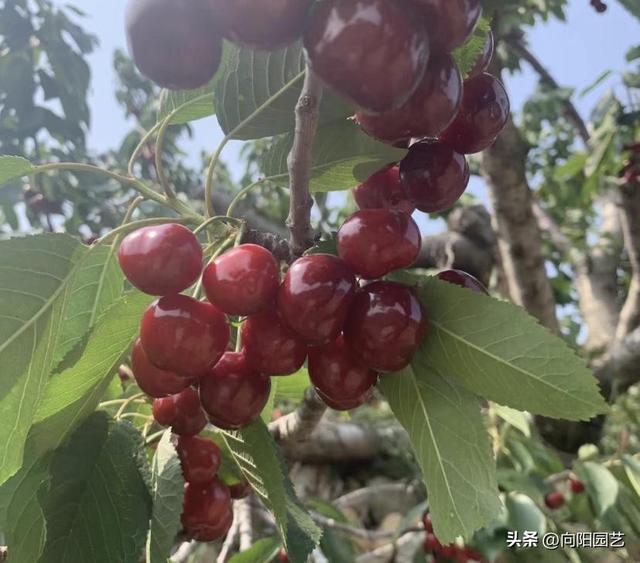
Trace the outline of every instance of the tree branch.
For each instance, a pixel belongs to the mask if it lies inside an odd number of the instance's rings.
[[[295,411],[287,415],[280,418],[269,425],[269,429],[273,436],[275,441],[285,448],[297,442],[303,442],[308,440],[324,414],[327,408],[313,388],[308,388],[302,401]]]
[[[616,332],[616,338],[619,342],[640,325],[640,185],[634,184],[620,187],[622,203],[621,210],[623,238],[630,259],[632,277],[628,294],[620,315],[620,319]]]

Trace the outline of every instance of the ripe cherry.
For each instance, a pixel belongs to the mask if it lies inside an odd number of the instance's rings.
[[[215,479],[206,484],[187,484],[184,492],[183,511],[181,519],[186,535],[195,540],[205,542],[214,541],[224,536],[231,525],[233,517],[229,490],[219,479]]]
[[[469,72],[466,79],[470,79],[484,73],[489,67],[494,55],[495,47],[495,41],[493,32],[490,30],[488,31],[484,46],[473,67]]]
[[[190,387],[177,394],[164,398],[154,399],[152,411],[155,419],[160,425],[172,428],[173,432],[181,436],[194,436],[200,433],[206,425],[206,418],[202,410],[197,391]]]
[[[429,532],[426,535],[424,545],[424,551],[427,553],[440,552],[443,546],[442,545],[433,533]]]
[[[569,480],[571,492],[575,494],[579,494],[583,492],[584,492],[585,488],[584,483],[577,478],[572,476]]]
[[[118,256],[120,265],[126,277],[136,288],[150,295],[163,296],[179,293],[194,284],[202,272],[203,264],[203,255],[201,247],[195,235],[185,227],[176,223],[142,228],[125,237],[119,249]]]
[[[346,220],[338,232],[337,239],[338,252],[340,256],[355,273],[366,279],[373,279],[381,277],[394,270],[411,266],[418,257],[421,247],[421,237],[419,229],[414,220],[406,214],[382,209],[368,209],[358,211]]]
[[[346,344],[341,335],[338,339],[324,346],[311,348],[309,352],[309,359],[308,363],[310,378],[317,391],[324,400],[328,400],[329,406],[337,410],[350,410],[362,405],[368,400],[378,379],[378,374],[361,363],[354,355]]]
[[[208,265],[203,275],[203,284],[208,300],[229,315],[244,316],[257,313],[273,305],[275,301],[280,283],[278,263],[273,255],[266,249],[253,244],[243,244],[221,255]]]
[[[194,89],[205,85],[211,80],[219,66],[222,52],[222,38],[215,25],[214,15],[210,7],[203,1],[176,2],[172,0],[129,0],[126,13],[126,32],[129,51],[140,72],[160,86],[172,89]]]
[[[436,137],[449,126],[458,113],[462,98],[462,77],[455,63],[449,54],[432,55],[423,78],[415,92],[404,105],[394,110],[377,115],[368,114],[361,111],[356,113],[356,120],[365,132],[385,142],[392,143],[413,138]]]
[[[483,295],[489,295],[488,291],[480,281],[473,276],[461,270],[447,270],[439,273],[437,276],[440,280],[466,288]]]
[[[429,513],[425,513],[423,516],[423,523],[425,530],[429,533],[433,533],[433,526],[432,519]]]
[[[213,305],[195,300],[182,294],[162,298],[151,305],[143,316],[140,333],[142,344],[149,360],[159,368],[176,372],[187,377],[201,377],[211,369],[226,350],[229,340],[229,328],[225,316]]]
[[[211,482],[215,477],[220,467],[221,461],[221,454],[220,449],[216,443],[209,439],[202,438],[197,436],[181,436],[178,441],[177,450],[180,460],[185,481],[189,483],[198,484],[205,484]]]
[[[194,380],[182,377],[173,372],[161,370],[152,364],[148,359],[139,338],[133,346],[131,357],[132,370],[137,383],[141,390],[151,397],[158,398],[165,397],[169,395],[177,394],[192,384]]]
[[[211,423],[220,428],[228,430],[238,429],[246,426],[258,416],[266,404],[269,396],[271,385],[269,377],[253,370],[249,365],[244,353],[226,352],[210,373],[200,381],[200,398],[204,409]]]
[[[292,330],[283,323],[275,310],[269,310],[249,317],[242,325],[240,331],[242,345],[244,349],[249,363],[258,372],[267,375],[289,375],[298,371],[303,365],[307,355],[307,346],[296,335]]]
[[[422,9],[431,45],[441,51],[451,51],[464,43],[473,30],[482,13],[482,8],[480,0],[413,0]]]
[[[423,141],[413,145],[401,163],[400,167],[401,179],[409,196],[415,201],[418,209],[424,212],[431,213],[441,212],[451,208],[460,198],[468,185],[470,174],[468,164],[465,157],[451,148],[448,144],[440,142]]]
[[[356,286],[356,279],[346,263],[334,256],[327,254],[314,254],[299,259],[292,264],[280,289],[278,300],[278,309],[281,317],[300,339],[310,344],[318,345],[326,343],[334,339],[341,333],[349,306],[355,294]]]
[[[246,498],[251,492],[252,488],[248,481],[245,480],[230,486],[229,488],[230,492],[231,499],[239,499]]]
[[[408,196],[400,180],[399,165],[393,165],[385,168],[377,172],[371,176],[363,183],[356,187],[353,191],[354,198],[360,209],[387,209],[393,211],[403,212],[411,215],[415,210],[415,204]]]
[[[422,78],[429,53],[428,39],[423,28],[408,4],[394,0],[329,0],[316,4],[304,37],[304,43],[310,63],[315,72],[330,86],[367,112],[384,112],[400,106],[412,95]],[[385,76],[381,80],[381,70]]]
[[[286,552],[282,547],[278,553],[277,558],[277,559],[279,563],[290,563],[290,561]]]
[[[425,313],[417,297],[412,289],[399,283],[387,282],[375,282],[363,288],[356,296],[352,305],[344,331],[345,340],[351,349],[361,361],[372,369],[383,372],[394,372],[405,368],[411,361],[427,330],[427,321]]]
[[[553,492],[549,493],[545,496],[544,501],[546,505],[549,509],[553,510],[557,509],[561,507],[565,504],[565,499],[562,493],[558,491]]]
[[[484,73],[465,82],[462,106],[456,118],[446,131],[441,135],[441,139],[448,142],[456,151],[465,154],[477,153],[489,147],[495,140],[507,123],[510,110],[509,98],[503,85],[498,79],[487,73]]]

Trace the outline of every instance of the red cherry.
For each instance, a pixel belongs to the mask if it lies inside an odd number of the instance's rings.
[[[423,141],[413,145],[401,163],[400,168],[402,182],[408,194],[416,203],[417,208],[426,213],[435,213],[444,211],[451,208],[460,198],[466,189],[470,175],[469,168],[465,157],[454,150],[448,144],[440,142]]]
[[[473,276],[461,270],[448,270],[439,273],[437,276],[440,280],[466,288],[483,295],[489,295],[489,293],[482,283]]]
[[[510,105],[507,93],[501,82],[490,74],[484,73],[465,82],[462,106],[456,118],[446,131],[441,135],[441,139],[448,142],[456,151],[465,154],[481,152],[492,144],[506,125],[510,111]]]
[[[390,0],[327,0],[318,4],[313,12],[304,37],[304,43],[310,64],[317,74],[330,86],[366,111],[375,112],[388,111],[403,104],[415,90],[422,78],[429,54],[428,42],[425,31],[407,3]],[[384,78],[379,74],[384,69]]]
[[[296,336],[294,332],[283,323],[275,310],[269,310],[249,317],[240,327],[241,341],[249,363],[258,372],[267,375],[289,375],[298,371],[303,365],[307,355],[307,346]]]
[[[200,397],[203,407],[212,423],[219,428],[230,430],[237,429],[244,427],[258,417],[267,402],[271,387],[270,378],[251,369],[244,353],[226,352],[210,373],[200,381]]]
[[[465,561],[474,561],[479,562],[483,561],[483,557],[481,553],[475,549],[467,545],[463,552],[465,557],[466,557]]]
[[[368,400],[378,379],[378,374],[363,365],[358,361],[345,343],[341,335],[338,339],[324,346],[310,349],[308,363],[310,378],[320,395],[331,403],[331,407],[337,410],[350,410],[362,405]]]
[[[585,488],[585,487],[582,481],[575,477],[570,477],[570,488],[572,492],[572,493],[577,494],[584,492]]]
[[[274,256],[267,250],[254,244],[243,244],[221,255],[208,265],[203,275],[203,284],[208,300],[229,315],[245,316],[259,312],[273,305],[277,294],[280,281],[278,263]]]
[[[202,271],[203,263],[203,255],[201,247],[195,235],[187,228],[178,224],[164,224],[140,229],[126,236],[119,249],[118,256],[120,265],[126,277],[136,288],[150,295],[162,296],[176,294],[186,289],[196,282]]]
[[[365,132],[385,142],[392,143],[413,138],[436,137],[449,126],[458,113],[462,98],[462,77],[450,54],[432,56],[422,81],[410,99],[400,108],[377,115],[367,114],[361,111],[356,113],[356,120]]]
[[[131,356],[132,370],[137,383],[141,390],[152,398],[159,398],[178,393],[191,385],[195,381],[190,379],[182,377],[175,373],[162,370],[156,367],[148,360],[139,338],[134,345]]]
[[[424,547],[424,551],[428,553],[438,552],[442,549],[442,545],[433,533],[427,533],[425,538]]]
[[[412,289],[399,283],[387,282],[375,282],[363,288],[356,296],[352,305],[345,328],[345,340],[357,357],[367,366],[380,372],[395,372],[407,367],[427,331],[427,319],[421,304]]]
[[[399,166],[395,165],[384,168],[371,176],[363,183],[353,190],[354,198],[360,209],[387,209],[393,211],[403,212],[411,215],[415,210],[415,204],[410,199],[400,181]]]
[[[292,264],[280,289],[278,300],[278,309],[281,317],[300,339],[310,344],[320,345],[335,339],[342,331],[349,306],[355,294],[356,286],[356,279],[347,265],[337,257],[326,254],[315,254],[298,259]]]
[[[423,516],[423,524],[426,531],[430,533],[433,533],[433,528],[432,519],[429,513],[425,513]]]
[[[162,426],[171,427],[174,433],[183,436],[194,436],[200,433],[206,425],[206,418],[202,410],[197,391],[190,387],[177,394],[164,398],[154,399],[152,411],[155,419]]]
[[[221,454],[220,449],[216,443],[209,439],[202,438],[197,436],[181,436],[178,441],[177,448],[177,452],[179,456],[185,481],[189,483],[200,484],[205,484],[211,482],[215,477],[220,467],[221,461]]]
[[[141,325],[140,337],[145,351],[150,361],[159,368],[176,372],[187,377],[200,377],[212,368],[226,350],[229,340],[229,329],[225,315],[213,305],[195,300],[182,294],[162,298],[151,305],[144,314]]]
[[[495,39],[492,31],[490,30],[487,34],[484,46],[473,67],[469,72],[467,76],[467,80],[473,78],[487,71],[492,61],[495,49]]]
[[[421,237],[419,229],[414,220],[406,214],[382,209],[369,209],[358,211],[346,220],[339,231],[337,237],[338,254],[355,273],[366,279],[373,279],[381,277],[394,270],[411,266],[419,255],[421,247]]]
[[[459,549],[456,544],[449,544],[451,545],[442,546],[438,551],[438,555],[443,558],[448,559],[453,559],[457,557]]]
[[[482,8],[480,0],[413,0],[423,10],[425,23],[426,24],[431,45],[441,51],[452,51],[457,47],[463,44],[472,32],[482,13]]]
[[[229,490],[219,479],[215,478],[208,483],[203,485],[190,483],[186,485],[184,493],[182,523],[186,535],[198,541],[214,541],[224,536],[232,523],[232,510]]]
[[[290,561],[286,552],[282,547],[278,553],[277,558],[279,563],[290,563]]]
[[[252,492],[252,488],[248,481],[242,481],[229,487],[230,493],[232,499],[239,499],[246,498]]]
[[[565,499],[562,493],[558,491],[554,491],[546,495],[544,499],[545,503],[548,508],[553,510],[557,509],[561,507],[565,504]]]

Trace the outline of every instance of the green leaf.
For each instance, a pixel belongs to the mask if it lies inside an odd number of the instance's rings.
[[[152,465],[152,486],[153,508],[146,550],[147,563],[166,563],[181,527],[180,519],[182,511],[184,480],[178,456],[174,446],[171,442],[171,431],[167,430],[159,441]]]
[[[141,472],[144,443],[140,435],[130,424],[115,422],[104,413],[93,413],[71,437],[65,445],[54,453],[51,464],[51,481],[49,493],[41,500],[48,527],[45,548],[40,563],[76,563],[83,561],[94,563],[137,563],[144,544],[151,514],[151,500]]]
[[[495,404],[493,408],[497,416],[498,416],[506,422],[523,433],[527,437],[531,436],[529,421],[525,413],[501,405]]]
[[[475,65],[484,48],[485,43],[487,39],[487,35],[491,29],[490,19],[483,17],[479,21],[473,33],[462,46],[458,47],[453,53],[453,56],[463,77],[466,78]]]
[[[300,402],[304,396],[305,391],[311,384],[308,371],[305,367],[292,375],[285,377],[273,378],[272,380],[276,390],[275,397],[275,401],[290,401],[296,403]]]
[[[583,97],[589,94],[599,86],[608,78],[613,74],[613,70],[606,70],[599,75],[592,83],[580,92],[580,97]]]
[[[587,153],[575,153],[563,164],[554,170],[554,179],[557,181],[566,181],[576,177],[579,173],[583,172],[587,159]]]
[[[278,537],[274,536],[272,537],[264,538],[259,540],[252,545],[251,548],[235,555],[227,563],[270,563],[276,557],[282,546],[282,543]]]
[[[30,174],[34,170],[34,166],[26,159],[18,156],[0,156],[0,187],[12,180],[14,180]]]
[[[157,121],[162,122],[169,118],[171,125],[184,124],[214,115],[215,111],[213,100],[213,85],[209,84],[198,89],[186,91],[180,91],[162,90],[160,97],[160,107],[158,112]]]
[[[277,527],[289,557],[293,563],[306,563],[308,557],[320,541],[321,531],[314,523],[296,496],[286,470],[284,463],[266,426],[260,419],[238,432],[223,432],[225,440],[237,463],[257,494],[274,515]]]
[[[367,135],[351,120],[321,126],[318,130],[313,147],[310,190],[314,192],[324,192],[351,189],[388,164],[400,161],[406,154],[406,150],[395,148],[379,142]],[[285,185],[289,183],[287,160],[293,141],[293,134],[278,137],[265,155],[262,164],[265,175],[272,181]]]
[[[422,471],[429,495],[429,503],[436,535],[443,544],[450,544],[459,536],[469,539],[475,531],[486,525],[498,514],[500,507],[496,478],[495,464],[477,398],[454,381],[428,366],[426,354],[421,351],[414,358],[412,365],[401,373],[382,377],[379,385],[396,417],[407,431]]]
[[[640,6],[636,0],[619,0],[622,5],[635,17],[640,20]]]
[[[583,483],[592,503],[596,516],[601,517],[605,516],[608,512],[613,511],[617,501],[620,489],[619,483],[609,470],[600,464],[593,462],[585,462],[583,463],[577,463],[574,468],[578,476]]]
[[[518,493],[509,493],[505,500],[505,505],[508,512],[508,525],[510,529],[518,532],[521,534],[526,531],[536,531],[541,537],[546,531],[546,518],[544,514],[530,497],[524,494]]]

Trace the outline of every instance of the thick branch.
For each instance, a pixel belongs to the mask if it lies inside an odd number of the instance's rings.
[[[623,237],[631,265],[632,278],[627,298],[621,312],[619,324],[616,333],[616,340],[622,340],[632,331],[640,325],[640,185],[628,185],[620,189],[622,204],[621,208]]]
[[[269,425],[269,429],[275,439],[284,449],[288,446],[297,445],[308,440],[324,414],[327,408],[313,388],[307,389],[303,400],[297,408],[290,414],[282,417]]]
[[[264,247],[268,250],[279,260],[288,263],[292,261],[291,252],[288,241],[277,233],[265,232],[254,229],[247,230],[242,238],[242,243],[249,243]]]

